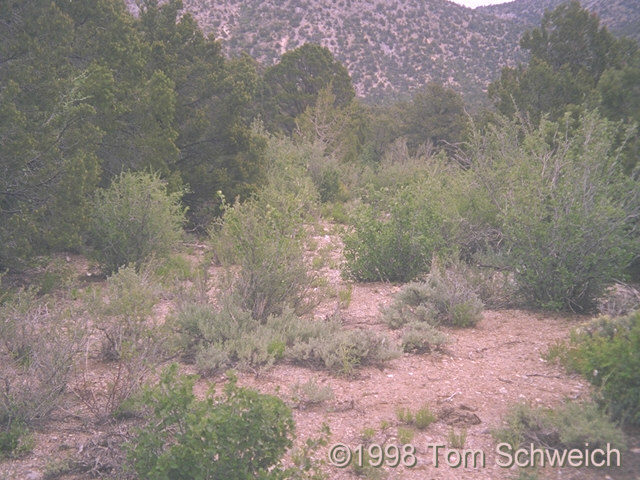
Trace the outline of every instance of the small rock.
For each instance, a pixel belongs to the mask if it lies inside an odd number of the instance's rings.
[[[25,480],[41,480],[43,475],[37,472],[30,472],[25,476]]]

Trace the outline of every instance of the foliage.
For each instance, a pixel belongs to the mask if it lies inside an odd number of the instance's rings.
[[[503,238],[500,250],[503,266],[511,269],[520,291],[530,304],[544,308],[588,311],[594,308],[606,285],[628,265],[637,249],[639,237],[632,222],[640,210],[640,198],[637,180],[624,174],[613,139],[617,127],[592,112],[581,117],[573,132],[566,126],[545,122],[537,129],[521,128],[516,122],[504,121],[500,127],[491,127],[482,135],[475,133],[472,149],[472,172],[481,188],[497,209]]]
[[[598,397],[605,408],[618,420],[633,425],[640,425],[640,360],[638,352],[640,352],[640,310],[627,316],[614,318],[604,317],[594,320],[581,329],[573,336],[567,357],[570,366],[582,374],[592,383],[598,387]]]
[[[467,327],[474,326],[482,317],[482,304],[463,276],[454,269],[442,269],[435,265],[431,272],[423,282],[413,282],[404,286],[396,296],[393,303],[387,308],[383,310],[383,320],[392,328],[399,328],[407,324],[425,324],[433,327],[442,324],[457,327]],[[429,333],[429,329],[423,329],[425,334]]]
[[[336,60],[328,49],[314,44],[308,43],[296,49],[285,53],[277,64],[269,68],[265,73],[264,80],[269,92],[268,109],[265,113],[271,118],[276,129],[281,129],[288,133],[293,133],[295,126],[294,119],[304,112],[306,108],[314,104],[322,89],[330,88],[335,98],[334,105],[344,107],[354,98],[355,94],[348,71]]]
[[[229,198],[246,198],[253,193],[261,182],[262,172],[261,156],[264,145],[263,139],[254,135],[249,127],[255,113],[256,94],[261,90],[261,80],[256,70],[255,62],[246,55],[230,60],[224,59],[220,43],[204,34],[193,17],[182,9],[182,2],[175,0],[164,2],[152,0],[144,2],[136,25],[144,41],[150,46],[149,69],[163,72],[174,84],[175,105],[173,114],[158,115],[174,130],[174,142],[179,156],[170,169],[173,183],[185,182],[190,187],[183,200],[190,208],[190,221],[198,230],[204,230],[211,220],[219,214],[219,200],[213,193],[220,190]]]
[[[362,281],[407,281],[428,270],[433,254],[443,246],[443,238],[442,225],[444,221],[439,212],[420,189],[415,186],[408,186],[399,190],[393,197],[387,211],[380,211],[375,205],[367,204],[361,206],[354,214],[353,229],[344,236],[345,273],[351,278]]]
[[[463,449],[465,445],[467,437],[467,431],[465,427],[458,433],[456,433],[453,427],[451,427],[448,436],[448,441],[451,448],[459,449]]]
[[[532,54],[528,65],[515,68],[504,67],[500,79],[490,85],[488,90],[489,96],[500,112],[511,117],[523,114],[536,126],[544,116],[552,120],[560,120],[567,111],[575,118],[583,111],[597,106],[603,116],[614,121],[623,120],[629,125],[638,122],[637,92],[640,87],[640,77],[638,69],[640,62],[640,50],[636,42],[628,38],[615,38],[605,27],[601,27],[597,16],[582,8],[577,0],[558,5],[555,10],[546,12],[539,27],[524,33],[520,42],[521,47]],[[614,141],[615,146],[622,148],[621,159],[627,173],[632,172],[637,163],[640,139],[637,133],[631,137],[619,134]]]
[[[109,188],[98,190],[95,196],[90,234],[95,250],[95,255],[105,273],[113,273],[123,266],[131,264],[139,266],[153,255],[160,257],[166,256],[181,238],[185,211],[180,202],[181,192],[168,193],[166,185],[157,174],[126,172],[115,178]]]
[[[285,307],[289,306],[300,312],[309,305],[308,293],[312,277],[308,274],[303,255],[306,233],[304,224],[316,202],[315,190],[305,173],[303,164],[304,152],[285,140],[270,139],[266,154],[269,161],[267,184],[251,199],[233,206],[225,206],[225,213],[221,220],[215,223],[210,232],[214,242],[214,250],[219,261],[226,266],[238,265],[240,270],[230,279],[232,292],[241,300],[242,308],[249,310],[255,319],[263,321],[270,315],[281,313]]]
[[[129,458],[137,474],[142,478],[154,479],[187,478],[245,480],[257,478],[266,479],[289,478],[281,464],[281,458],[292,445],[294,426],[291,410],[278,398],[238,387],[236,378],[231,375],[222,395],[216,395],[212,392],[203,400],[198,400],[193,392],[196,377],[178,376],[176,364],[163,371],[158,385],[145,389],[142,402],[150,411],[150,420],[128,445]]]
[[[424,322],[410,322],[403,330],[401,340],[401,345],[404,352],[411,353],[429,353],[440,349],[449,342],[448,337],[431,324]]]
[[[268,367],[279,361],[287,361],[313,367],[323,367],[335,373],[351,375],[357,367],[368,364],[379,365],[398,354],[385,337],[378,336],[366,331],[347,331],[343,329],[341,323],[335,320],[315,321],[298,318],[290,309],[285,309],[282,314],[269,316],[264,323],[257,322],[248,311],[242,309],[233,299],[227,298],[218,312],[208,305],[188,305],[178,312],[173,320],[181,332],[188,356],[194,358],[200,370],[205,373],[217,372],[234,366],[251,370]]]
[[[396,416],[399,421],[408,425],[412,425],[421,430],[426,429],[431,424],[437,420],[437,417],[433,414],[429,405],[425,404],[413,413],[410,409],[400,407],[396,409]]]
[[[623,432],[593,403],[582,404],[569,402],[555,409],[536,408],[521,404],[516,405],[511,408],[505,419],[506,427],[491,432],[498,441],[508,443],[514,448],[518,448],[524,444],[532,443],[538,447],[553,449],[561,449],[584,448],[585,443],[589,444],[590,449],[602,448],[609,444],[614,448],[622,449],[626,448],[626,441]]]
[[[300,407],[316,405],[334,399],[334,394],[330,385],[321,385],[313,378],[303,383],[297,382],[291,389],[294,402]]]
[[[86,298],[88,311],[95,323],[95,327],[103,336],[101,355],[104,361],[112,361],[122,359],[132,354],[153,349],[152,344],[153,329],[146,323],[151,315],[153,307],[157,302],[157,287],[149,271],[142,270],[138,273],[132,265],[120,269],[107,279],[104,289],[93,289],[89,291]]]
[[[421,144],[430,144],[438,148],[443,148],[453,154],[455,149],[465,138],[468,127],[468,118],[464,108],[462,97],[458,93],[439,84],[431,82],[413,96],[409,102],[400,102],[396,107],[396,113],[399,129],[396,135],[406,137],[410,152],[415,152]]]
[[[31,255],[44,253],[53,248],[78,248],[82,242],[81,234],[85,230],[88,219],[87,202],[98,179],[99,164],[95,155],[95,142],[99,141],[101,134],[90,120],[95,110],[94,102],[86,95],[90,84],[93,80],[91,72],[71,67],[69,63],[72,52],[73,22],[56,3],[32,0],[5,6],[0,10],[2,43],[0,50],[0,76],[2,83],[0,98],[0,155],[4,171],[0,179],[0,268],[22,269]]]
[[[604,27],[600,27],[598,17],[583,9],[577,0],[573,0],[557,7],[555,10],[545,12],[540,27],[527,32],[523,36],[520,43],[521,47],[529,51],[533,57],[546,62],[556,71],[564,66],[568,66],[572,74],[576,75],[581,71],[585,71],[591,77],[597,80],[607,67],[607,63],[616,62],[617,58],[610,54],[615,53],[614,46],[616,41],[612,34]]]

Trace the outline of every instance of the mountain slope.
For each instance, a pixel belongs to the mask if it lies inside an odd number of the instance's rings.
[[[266,66],[275,63],[283,53],[310,41],[325,46],[348,68],[359,96],[375,101],[403,96],[431,81],[442,83],[462,93],[468,102],[477,105],[487,101],[484,92],[488,84],[499,76],[501,68],[526,60],[518,45],[519,39],[524,31],[539,24],[545,9],[553,9],[564,0],[521,0],[499,5],[471,9],[444,0],[184,0],[185,9],[192,13],[206,33],[212,34],[220,40],[227,54],[233,56],[246,52]],[[586,0],[584,4],[602,15],[603,22],[616,32],[640,37],[640,2],[636,0]]]
[[[640,2],[636,0],[582,0],[581,5],[599,16],[602,22],[612,33],[622,36],[628,36],[640,42]],[[506,20],[520,23],[526,28],[539,25],[540,20],[545,10],[554,8],[568,0],[518,0],[507,3],[478,8],[477,10],[497,17]]]
[[[512,65],[523,58],[517,44],[522,27],[515,22],[496,19],[493,15],[463,7],[445,0],[397,0],[372,2],[368,0],[184,0],[185,8],[194,14],[203,28],[220,39],[227,52],[232,55],[245,51],[266,65],[274,63],[282,53],[300,46],[306,42],[314,42],[329,48],[338,59],[348,67],[358,94],[373,100],[403,94],[431,80],[446,84],[472,97],[482,97],[482,90],[504,65]]]

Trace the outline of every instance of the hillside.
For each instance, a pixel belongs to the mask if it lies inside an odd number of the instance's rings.
[[[296,48],[307,42],[314,42],[327,47],[348,68],[359,96],[375,101],[400,97],[429,81],[445,84],[464,94],[468,102],[478,104],[486,101],[483,93],[488,83],[495,79],[502,67],[525,60],[517,43],[523,31],[538,24],[545,10],[557,6],[563,0],[520,0],[495,6],[470,9],[445,0],[402,0],[371,2],[363,0],[266,0],[184,0],[185,9],[194,15],[203,29],[220,40],[227,54],[233,56],[245,51],[265,65],[271,65],[285,52]],[[603,20],[614,32],[640,38],[640,5],[634,0],[587,0],[586,5],[602,16]]]
[[[636,0],[582,0],[581,4],[586,8],[598,14],[602,23],[616,35],[628,36],[640,42],[640,3]],[[521,23],[525,29],[537,25],[545,10],[554,8],[566,0],[518,0],[507,3],[478,8],[478,11],[509,21]]]
[[[273,64],[285,52],[308,42],[318,43],[329,48],[337,58],[347,66],[353,79],[358,95],[374,100],[401,95],[430,80],[446,84],[466,94],[469,100],[483,97],[482,88],[496,76],[502,66],[514,64],[523,58],[517,46],[522,27],[519,23],[497,18],[484,12],[466,8],[444,0],[397,0],[390,2],[372,2],[361,0],[293,0],[278,1],[238,0],[184,0],[185,8],[193,13],[204,30],[220,39],[227,53],[233,56],[245,51],[265,65]]]

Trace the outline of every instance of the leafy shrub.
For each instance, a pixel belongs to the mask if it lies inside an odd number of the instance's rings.
[[[91,241],[95,248],[95,256],[105,273],[109,274],[128,264],[139,266],[152,255],[161,257],[169,253],[182,236],[182,226],[185,221],[185,210],[180,203],[182,192],[168,193],[165,183],[156,174],[125,172],[114,178],[109,188],[98,190],[94,200],[90,230]]]
[[[388,216],[371,205],[363,205],[355,212],[353,230],[344,236],[344,250],[346,274],[353,279],[366,282],[381,281],[407,281],[413,279],[420,273],[428,270],[433,252],[440,242],[439,218],[427,201],[420,199],[418,193],[407,187],[399,192],[389,209]]]
[[[629,424],[640,425],[640,355],[640,310],[627,316],[615,318],[602,317],[591,322],[573,336],[568,355],[570,365],[585,376],[590,382],[599,387],[600,400],[615,418]]]
[[[609,443],[614,448],[622,449],[626,448],[626,441],[622,432],[595,404],[591,403],[582,404],[569,402],[556,409],[533,408],[524,404],[518,404],[511,408],[505,420],[506,426],[491,433],[498,441],[508,443],[514,448],[531,443],[539,447],[554,449],[584,448],[586,442],[592,449],[604,447]]]
[[[614,146],[617,126],[598,117],[597,113],[587,113],[580,118],[577,128],[567,118],[565,126],[543,121],[537,130],[523,128],[522,123],[505,121],[501,126],[474,136],[472,171],[497,209],[504,241],[501,248],[505,254],[507,265],[513,272],[521,293],[529,304],[547,309],[565,309],[584,312],[593,310],[607,285],[624,270],[637,252],[640,239],[632,224],[640,211],[640,197],[637,180],[625,174],[619,160],[619,152]]]
[[[292,445],[294,426],[291,410],[278,398],[238,387],[234,377],[230,377],[222,395],[209,394],[204,400],[198,400],[192,390],[197,377],[176,375],[177,368],[175,364],[164,371],[157,386],[145,389],[142,399],[143,405],[150,410],[149,422],[139,430],[128,446],[128,457],[140,478],[154,479],[183,478],[245,480],[256,478],[267,479],[289,478],[281,464],[281,458]]]
[[[435,251],[444,246],[443,233],[443,221],[434,205],[420,188],[413,185],[401,189],[393,198],[387,210],[382,212],[372,204],[364,204],[355,212],[353,230],[344,236],[345,273],[351,278],[362,281],[406,281],[411,280],[421,273],[429,270],[431,259]]]
[[[307,273],[307,267],[304,261],[304,240],[307,234],[304,225],[316,203],[316,192],[299,157],[300,153],[287,142],[270,139],[267,151],[271,163],[267,175],[267,185],[260,190],[255,197],[233,206],[226,205],[223,218],[209,230],[214,242],[214,251],[219,261],[227,268],[236,265],[240,268],[232,274],[230,290],[241,300],[242,308],[250,311],[254,318],[264,322],[269,315],[281,313],[287,305],[299,313],[309,305],[309,288],[313,277]],[[285,158],[276,158],[279,152]]]

